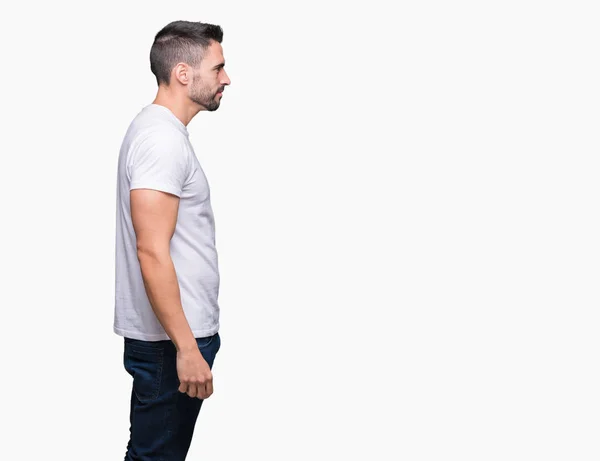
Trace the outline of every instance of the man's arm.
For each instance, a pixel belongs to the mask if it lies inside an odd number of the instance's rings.
[[[179,390],[186,393],[192,397],[207,398],[212,394],[212,374],[208,365],[201,354],[182,307],[178,281],[170,252],[170,242],[175,230],[179,204],[179,200],[177,196],[150,189],[133,189],[130,193],[131,217],[137,240],[137,253],[146,290],[150,303],[156,316],[177,349],[177,367],[179,379],[181,384]]]

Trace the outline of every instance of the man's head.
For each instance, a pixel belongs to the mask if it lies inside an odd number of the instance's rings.
[[[151,69],[157,80],[159,87],[163,86],[180,93],[184,93],[192,102],[201,106],[200,110],[215,111],[219,106],[224,87],[231,83],[224,69],[225,62],[221,44],[223,37],[223,32],[220,26],[198,22],[180,21],[175,21],[164,27],[156,36],[150,52]]]

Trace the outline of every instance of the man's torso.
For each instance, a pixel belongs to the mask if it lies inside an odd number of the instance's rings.
[[[137,256],[136,238],[131,219],[129,195],[131,188],[153,188],[178,195],[180,199],[176,228],[170,244],[171,255],[178,278],[183,309],[195,337],[205,337],[215,334],[219,327],[219,309],[218,302],[219,280],[218,260],[215,242],[215,225],[210,200],[210,191],[208,182],[190,143],[185,126],[165,107],[153,104],[144,108],[131,124],[122,145],[118,162],[116,236],[116,282],[114,331],[121,336],[148,341],[169,339],[153,312],[146,293]],[[178,182],[179,189],[170,185],[170,178],[162,179],[160,169],[152,176],[140,174],[141,180],[131,179],[141,168],[142,160],[151,149],[154,156],[171,155],[158,149],[152,149],[157,145],[168,145],[171,152],[175,152],[182,165],[181,176]],[[163,162],[171,160],[165,157],[155,157]]]

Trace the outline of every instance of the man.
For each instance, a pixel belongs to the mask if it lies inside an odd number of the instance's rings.
[[[114,331],[124,337],[124,367],[133,378],[130,413],[130,437],[125,460],[184,460],[190,445],[196,420],[203,401],[213,393],[212,364],[220,347],[218,294],[219,288],[218,260],[215,245],[215,230],[208,183],[188,137],[187,125],[199,111],[215,111],[219,107],[224,88],[231,83],[225,69],[222,46],[223,31],[219,26],[197,22],[177,21],[167,25],[156,36],[150,52],[151,69],[157,79],[158,91],[153,103],[143,108],[130,125],[120,150],[118,172],[116,237],[116,285]]]

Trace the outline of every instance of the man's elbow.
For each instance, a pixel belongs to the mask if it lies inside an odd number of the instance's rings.
[[[169,246],[167,245],[163,245],[150,243],[138,242],[136,247],[137,251],[137,255],[138,261],[142,264],[146,262],[151,263],[159,263],[168,261],[170,257]]]

